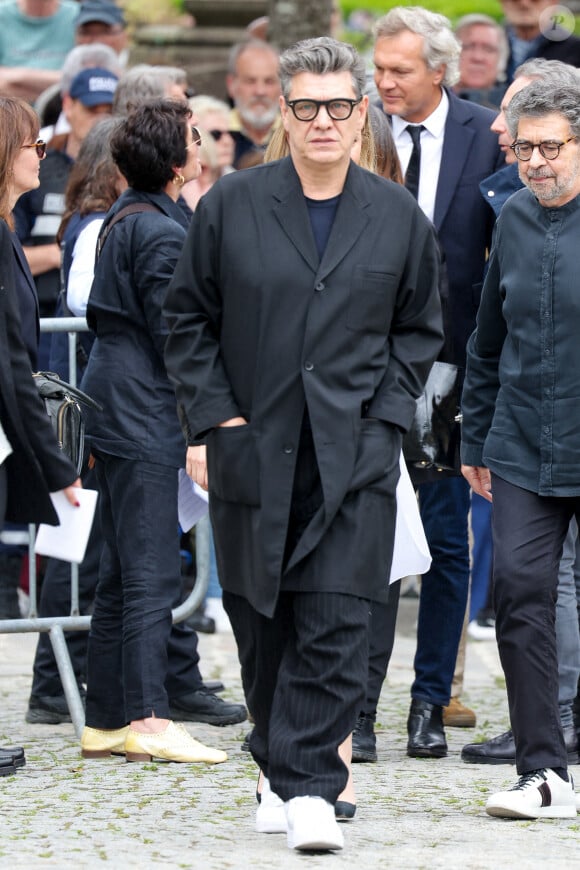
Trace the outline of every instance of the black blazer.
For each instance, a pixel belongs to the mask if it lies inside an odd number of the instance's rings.
[[[48,494],[70,486],[77,478],[76,471],[57,445],[51,424],[32,378],[29,357],[21,336],[12,243],[7,225],[0,219],[0,420],[14,452],[5,460],[8,486],[6,520],[22,523],[37,522],[58,523],[58,518]]]
[[[294,472],[305,402],[308,408],[325,502],[303,535],[285,570],[300,567],[302,589],[350,591],[368,598],[386,598],[390,542],[388,528],[399,470],[401,432],[410,425],[417,397],[441,345],[442,331],[437,285],[438,254],[431,226],[406,190],[351,163],[323,258],[318,256],[302,189],[290,157],[221,178],[200,201],[167,295],[166,309],[171,331],[166,347],[167,369],[176,386],[179,409],[189,443],[208,432],[207,447],[211,511],[216,524],[219,573],[223,587],[246,597],[261,613],[272,614],[280,585]],[[250,422],[246,427],[215,428],[221,421],[241,415]],[[349,504],[354,512],[347,530],[334,520]],[[365,513],[359,491],[368,491],[376,506]],[[361,543],[371,542],[369,558],[361,571]]]

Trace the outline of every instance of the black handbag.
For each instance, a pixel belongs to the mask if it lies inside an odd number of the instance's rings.
[[[68,457],[76,468],[77,474],[81,472],[84,454],[85,427],[81,407],[81,403],[101,411],[103,407],[82,391],[61,379],[57,374],[49,372],[36,372],[33,376],[40,395],[43,400],[60,448]]]
[[[403,440],[403,455],[408,464],[420,469],[432,469],[458,472],[460,468],[459,447],[461,435],[461,423],[460,402],[462,377],[460,368],[451,363],[436,361],[433,365],[421,396],[417,399],[415,415],[410,428]]]

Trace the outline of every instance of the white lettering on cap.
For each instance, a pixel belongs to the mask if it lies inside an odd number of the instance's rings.
[[[91,77],[89,80],[89,89],[91,92],[100,91],[107,91],[114,94],[118,82],[115,79],[107,77]]]

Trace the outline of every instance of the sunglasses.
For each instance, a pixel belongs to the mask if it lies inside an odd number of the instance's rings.
[[[39,159],[43,159],[46,155],[46,150],[47,146],[45,141],[38,139],[35,143],[23,145],[22,144],[21,148],[36,148],[36,153]]]
[[[209,132],[213,139],[217,142],[219,142],[223,136],[228,135],[232,136],[230,130],[217,130],[213,129],[209,131]]]

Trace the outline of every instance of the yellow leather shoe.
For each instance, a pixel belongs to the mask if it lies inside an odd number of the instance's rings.
[[[129,730],[129,725],[119,729],[102,730],[89,727],[84,727],[81,739],[81,753],[83,758],[101,758],[108,757],[112,755],[125,755],[125,742],[127,734]]]
[[[126,760],[132,762],[149,762],[155,760],[161,761],[186,763],[190,762],[203,762],[211,764],[221,763],[227,760],[227,753],[210,748],[199,742],[192,737],[183,725],[170,722],[165,731],[154,734],[144,734],[129,728],[125,742],[125,748]]]
[[[476,717],[475,712],[462,704],[458,697],[451,697],[449,706],[443,707],[443,724],[447,727],[475,727],[476,723]]]

